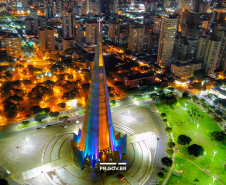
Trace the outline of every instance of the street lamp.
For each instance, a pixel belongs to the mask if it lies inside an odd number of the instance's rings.
[[[76,114],[77,118],[76,123],[79,123],[78,117],[78,113],[76,111]]]
[[[217,152],[215,149],[214,152],[212,161],[212,163]]]
[[[213,182],[212,185],[216,179],[216,177],[213,177]]]
[[[198,123],[197,126],[197,131],[200,125]]]

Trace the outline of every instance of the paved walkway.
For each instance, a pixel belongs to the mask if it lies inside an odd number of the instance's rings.
[[[173,159],[172,157],[173,164],[168,173],[165,179],[162,184],[163,185],[167,184],[168,181],[173,171],[175,160],[175,150],[174,148]],[[174,139],[173,134],[174,133],[170,132],[173,143],[174,141],[175,143]],[[168,127],[170,127],[169,123],[167,122]]]
[[[6,179],[10,185],[21,185],[21,183],[15,180],[13,176],[14,175],[7,175],[6,173],[6,169],[2,166],[0,164],[0,178]]]
[[[146,184],[150,185],[154,185],[158,183],[157,174],[158,170],[164,167],[161,162],[161,159],[169,154],[166,153],[167,144],[168,140],[168,135],[165,131],[165,126],[161,118],[157,112],[159,111],[154,103],[149,103],[147,109],[149,110],[149,114],[155,126],[155,130],[156,134],[159,139],[157,145],[157,146],[154,163],[153,166],[154,171],[153,171],[151,176],[149,179],[146,183]]]
[[[128,144],[144,140],[151,138],[156,138],[156,136],[152,133],[154,132],[145,132],[145,133],[133,135],[133,136],[128,137],[127,141],[127,145]]]
[[[37,176],[41,175],[40,174],[49,172],[65,166],[72,163],[71,157],[67,158],[65,158],[53,161],[37,167],[29,170],[22,173],[23,179],[25,181]]]

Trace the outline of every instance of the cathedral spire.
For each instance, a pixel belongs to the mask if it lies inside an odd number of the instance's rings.
[[[121,158],[122,154],[126,152],[126,135],[120,139],[116,141],[114,131],[112,119],[107,85],[103,58],[102,51],[100,23],[100,17],[99,19],[99,33],[97,46],[94,61],[94,67],[93,67],[91,80],[85,114],[83,124],[82,130],[80,130],[78,134],[74,134],[72,144],[74,147],[76,155],[82,169],[84,166],[87,157],[93,169],[99,159],[102,162],[107,162],[112,154],[117,155]]]

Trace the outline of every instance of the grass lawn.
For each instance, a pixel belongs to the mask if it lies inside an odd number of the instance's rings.
[[[180,154],[176,153],[176,160],[174,170],[178,171],[182,170],[184,172],[179,175],[181,176],[174,175],[174,173],[173,172],[168,182],[168,185],[195,185],[196,183],[194,180],[197,178],[199,181],[198,185],[209,185],[210,182],[210,185],[213,181],[214,180],[198,168],[188,161],[183,157]],[[214,182],[214,184],[218,184],[220,183]]]
[[[162,113],[166,113],[166,117],[172,129],[175,141],[176,141],[178,136],[182,134],[189,136],[192,140],[191,144],[198,144],[202,146],[205,150],[205,154],[197,158],[191,156],[187,154],[187,146],[183,147],[176,144],[178,150],[197,165],[211,175],[216,177],[222,184],[226,184],[225,162],[226,162],[225,154],[226,148],[226,144],[221,144],[214,142],[208,137],[208,133],[211,131],[221,130],[213,119],[203,112],[198,107],[186,100],[180,99],[178,104],[172,109],[165,105],[157,104],[158,110]],[[194,179],[197,178],[201,181],[198,184],[208,185],[213,182],[211,178],[190,162],[180,155],[176,153],[175,169],[179,164],[183,172],[180,177],[173,175],[171,177],[168,184],[172,185],[181,184],[179,185],[195,184]],[[197,128],[197,124],[192,122],[192,120],[188,118],[188,113],[187,111],[191,111],[191,108],[196,108],[203,117],[200,121],[198,129]],[[213,159],[214,150],[218,151]],[[215,185],[220,183],[216,182],[212,183]],[[185,108],[185,102],[187,105],[187,110]]]
[[[26,124],[28,125],[22,125],[18,126],[19,131],[20,130],[24,128],[30,127],[30,124]]]

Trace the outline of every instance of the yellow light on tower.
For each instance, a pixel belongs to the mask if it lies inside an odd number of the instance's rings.
[[[204,81],[201,82],[202,88],[204,84]]]

